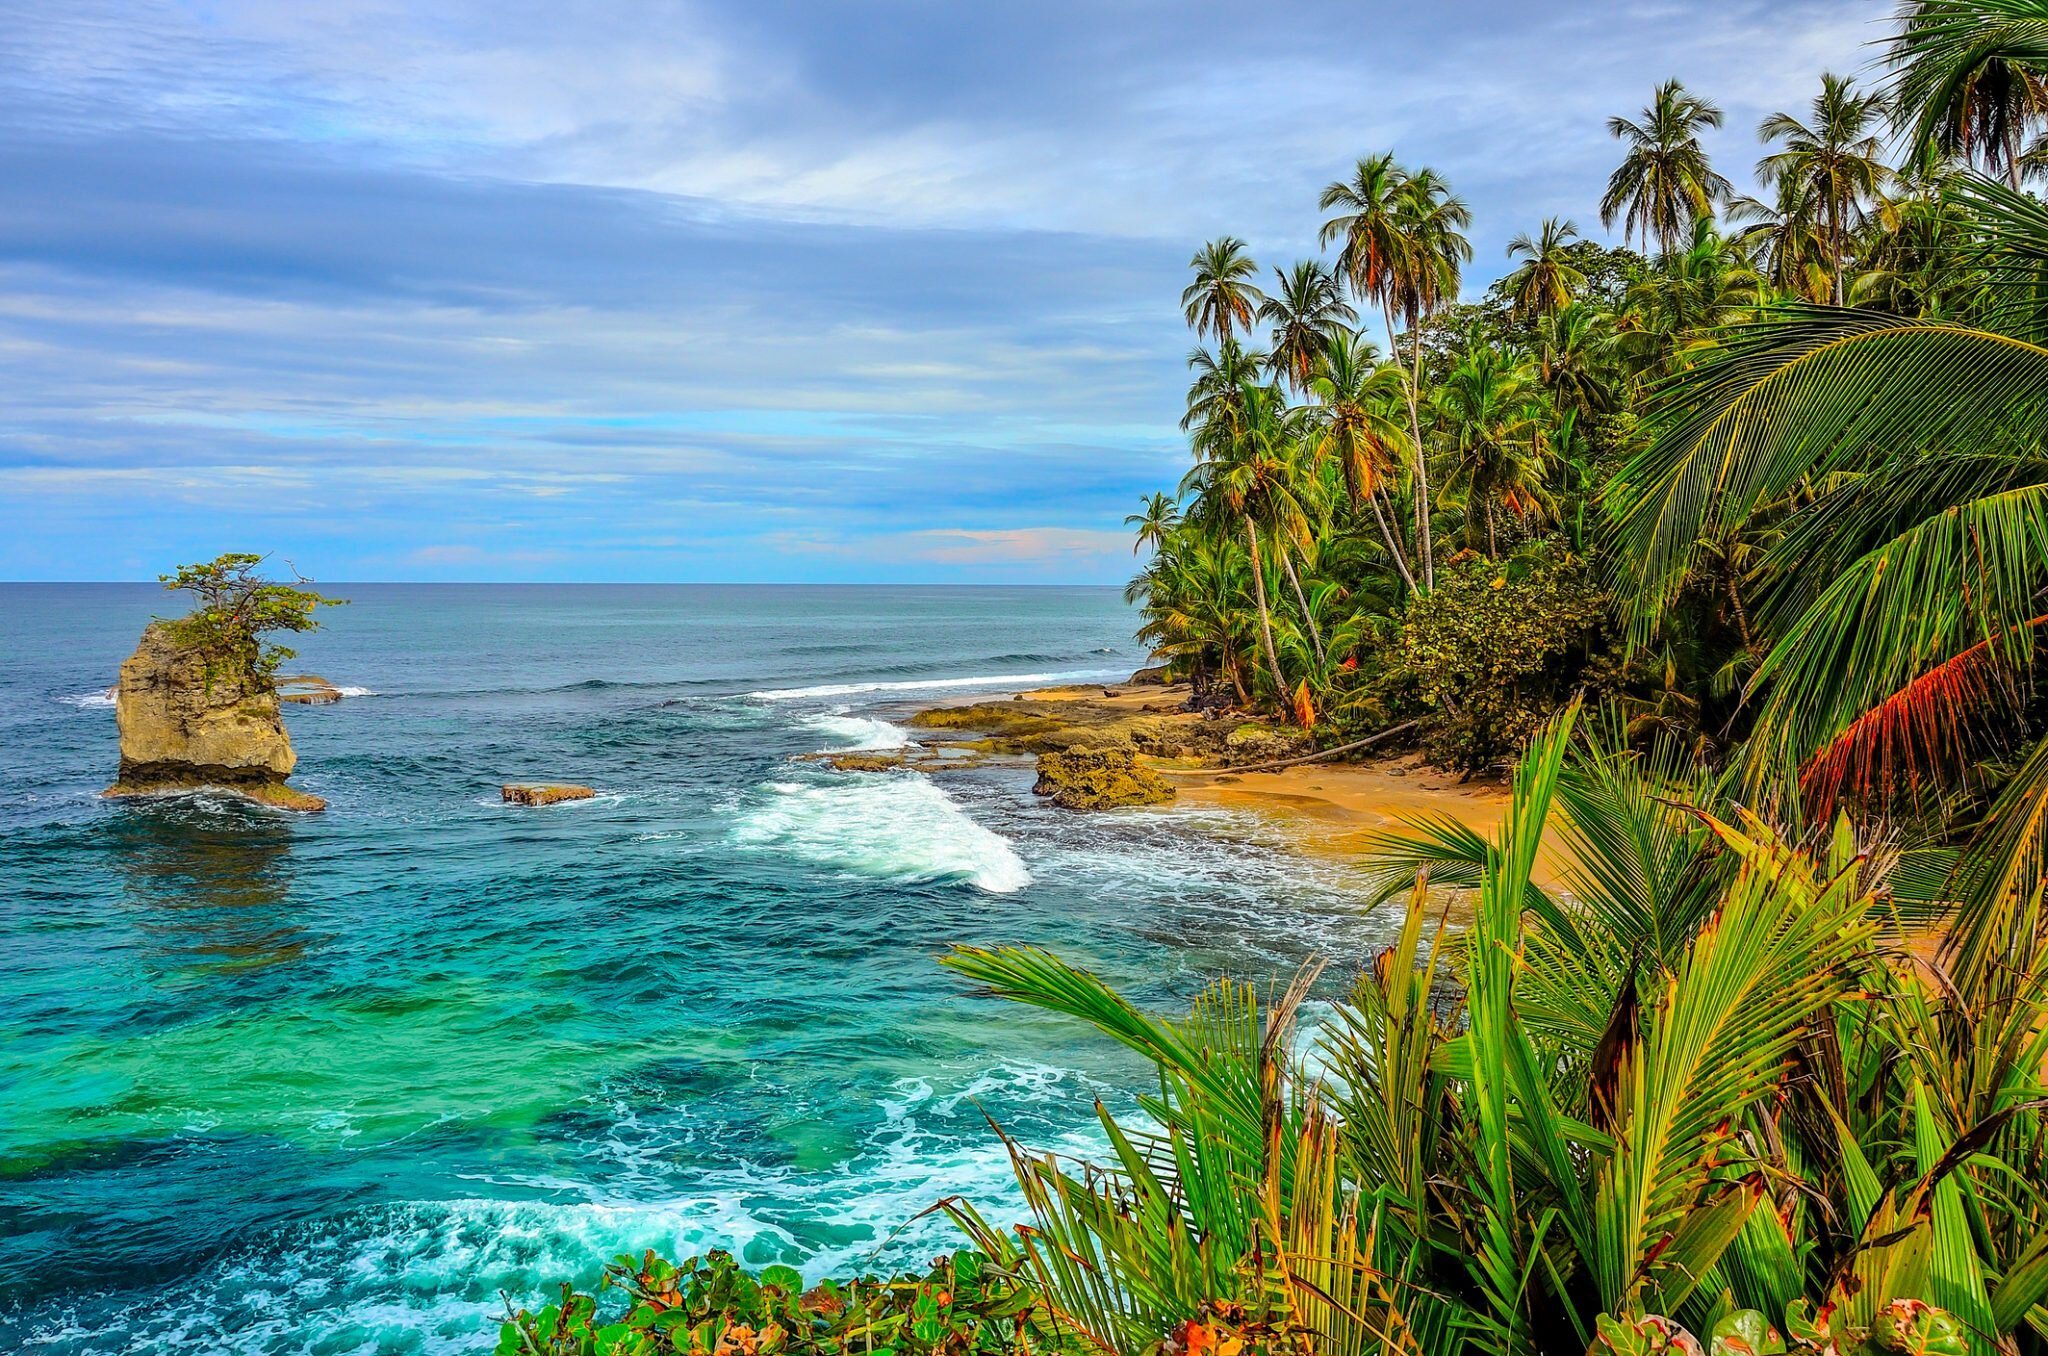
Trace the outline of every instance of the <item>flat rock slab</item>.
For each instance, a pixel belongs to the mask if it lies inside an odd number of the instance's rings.
[[[502,798],[507,803],[534,806],[544,806],[560,802],[593,798],[597,794],[592,787],[572,784],[534,783],[509,783],[502,786]]]
[[[313,673],[280,677],[274,681],[280,701],[294,704],[317,705],[338,703],[344,699],[345,694],[329,680]]]

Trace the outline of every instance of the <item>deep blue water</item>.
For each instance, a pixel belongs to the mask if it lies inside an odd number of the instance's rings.
[[[0,585],[0,1322],[0,1351],[487,1351],[501,1289],[523,1299],[620,1251],[722,1247],[809,1273],[909,1263],[955,1241],[935,1217],[891,1233],[946,1192],[965,1192],[1000,1216],[1015,1209],[1006,1160],[978,1107],[1035,1144],[1086,1146],[1091,1099],[1121,1103],[1142,1072],[1067,1023],[965,994],[931,959],[953,941],[1048,944],[1158,1005],[1182,1000],[1210,973],[1280,976],[1312,948],[1355,958],[1377,933],[1326,868],[1289,854],[1252,818],[1179,809],[1077,817],[1036,803],[1022,767],[946,775],[834,773],[790,755],[900,740],[889,721],[936,695],[1125,676],[1142,658],[1115,590],[597,586],[331,586],[350,599],[289,665],[368,692],[332,707],[288,709],[302,786],[330,800],[326,815],[291,816],[208,797],[101,803],[118,754],[112,713],[100,695],[148,617],[175,604],[148,585]],[[530,811],[500,805],[498,783],[526,777],[585,781],[597,800]]]

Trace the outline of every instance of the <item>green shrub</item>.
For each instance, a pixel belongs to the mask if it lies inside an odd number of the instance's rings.
[[[1608,600],[1576,557],[1514,571],[1505,563],[1476,559],[1440,573],[1436,590],[1413,601],[1393,642],[1384,681],[1425,708],[1424,747],[1433,761],[1471,773],[1517,754],[1579,686],[1589,655],[1601,644]]]
[[[977,1252],[962,1251],[936,1259],[926,1275],[822,1282],[806,1290],[797,1270],[773,1265],[752,1276],[722,1250],[673,1265],[650,1251],[640,1261],[622,1255],[609,1266],[599,1288],[614,1304],[564,1285],[562,1300],[536,1311],[519,1310],[502,1325],[498,1356],[828,1356],[1005,1356],[1012,1352],[1063,1350],[1057,1335],[1040,1330],[1035,1297],[1017,1278]]]

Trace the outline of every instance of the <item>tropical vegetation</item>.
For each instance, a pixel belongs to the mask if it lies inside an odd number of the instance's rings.
[[[2048,207],[2026,187],[2048,161],[2048,0],[1917,0],[1902,7],[1871,77],[1820,76],[1812,104],[1762,121],[1753,195],[1714,168],[1703,136],[1724,113],[1674,80],[1609,127],[1620,160],[1596,212],[1622,249],[1553,216],[1513,239],[1501,281],[1465,301],[1472,215],[1435,171],[1370,154],[1321,194],[1318,239],[1332,255],[1264,274],[1236,237],[1200,249],[1182,307],[1196,340],[1184,416],[1192,467],[1134,513],[1142,635],[1202,706],[1257,713],[1334,739],[1414,723],[1426,754],[1471,773],[1511,768],[1512,804],[1494,834],[1428,815],[1370,838],[1368,894],[1403,907],[1396,939],[1336,987],[1314,963],[1277,990],[1218,980],[1181,1016],[1145,1014],[1086,971],[1040,951],[957,947],[943,962],[985,993],[1079,1019],[1153,1063],[1157,1091],[1100,1113],[1100,1162],[1010,1148],[1030,1222],[1003,1229],[948,1202],[986,1272],[1015,1286],[1018,1350],[1052,1340],[1115,1356],[1263,1353],[2048,1353],[2048,706],[2036,681],[2048,615]]]

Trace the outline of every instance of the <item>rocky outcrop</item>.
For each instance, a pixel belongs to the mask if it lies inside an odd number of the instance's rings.
[[[1167,666],[1160,665],[1141,668],[1134,672],[1127,681],[1127,685],[1135,686],[1144,685],[1167,685]]]
[[[312,674],[279,676],[275,683],[279,699],[287,703],[307,705],[324,705],[341,702],[347,694],[324,677]]]
[[[507,803],[531,806],[544,806],[566,801],[589,799],[597,795],[592,787],[574,784],[514,783],[502,785],[502,798]]]
[[[1252,765],[1294,757],[1313,751],[1313,741],[1305,732],[1254,723],[1245,723],[1232,730],[1224,740],[1226,761],[1232,765]]]
[[[1076,749],[1039,755],[1037,763],[1038,778],[1032,790],[1037,794],[1051,797],[1054,804],[1069,809],[1090,810],[1153,804],[1171,800],[1176,792],[1162,778],[1138,762],[1135,753],[1127,748]]]
[[[121,744],[118,780],[105,794],[112,796],[147,795],[209,787],[232,791],[273,806],[297,810],[324,810],[325,801],[284,784],[296,763],[274,687],[261,676],[208,665],[202,653],[180,643],[165,623],[151,623],[135,651],[121,668],[114,695]]]

